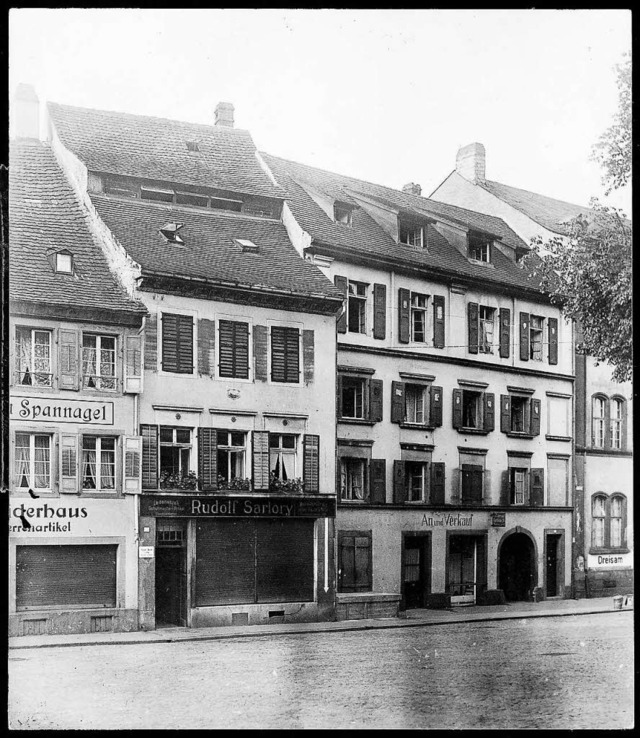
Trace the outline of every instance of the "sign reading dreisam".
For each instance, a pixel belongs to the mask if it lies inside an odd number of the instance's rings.
[[[35,397],[14,397],[10,400],[10,421],[59,422],[106,425],[113,425],[114,419],[113,402],[108,402],[77,400],[69,400]]]

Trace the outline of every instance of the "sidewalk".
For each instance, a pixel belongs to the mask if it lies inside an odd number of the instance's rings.
[[[407,611],[405,617],[381,619],[351,620],[335,622],[287,623],[263,625],[192,628],[171,627],[150,631],[95,633],[64,635],[44,635],[13,637],[9,638],[9,649],[99,645],[117,645],[147,643],[162,643],[201,640],[218,640],[238,638],[265,637],[277,635],[396,628],[419,627],[459,623],[546,617],[571,616],[604,613],[618,613],[632,610],[632,598],[622,610],[614,610],[613,597],[600,598],[573,600],[550,600],[537,603],[523,602],[492,606],[473,606],[439,610],[420,609]]]

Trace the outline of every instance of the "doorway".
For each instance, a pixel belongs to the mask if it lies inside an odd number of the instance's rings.
[[[546,535],[545,546],[546,550],[545,559],[545,580],[546,584],[545,591],[546,597],[556,597],[561,594],[562,576],[562,534],[554,533]]]
[[[430,561],[429,556],[429,535],[403,534],[402,567],[402,599],[405,610],[425,607],[425,597],[429,590]]]
[[[181,521],[158,520],[156,539],[155,600],[155,609],[156,627],[179,626],[187,626],[187,578],[186,533],[184,525]]]
[[[477,541],[476,537],[465,535],[452,535],[449,540],[449,555],[448,559],[449,581],[449,590],[452,605],[474,605],[476,598],[477,560]]]
[[[521,532],[514,532],[504,539],[500,550],[499,581],[499,586],[503,591],[507,601],[530,601],[532,597],[532,590],[536,584],[535,569],[535,552],[533,542],[529,536]]]

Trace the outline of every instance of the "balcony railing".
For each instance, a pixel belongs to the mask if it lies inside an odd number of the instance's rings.
[[[190,472],[186,475],[165,472],[160,473],[159,482],[159,489],[165,491],[188,492],[206,494],[222,494],[232,492],[254,492],[252,480],[248,478],[234,478],[230,480],[222,475],[218,475],[217,490],[202,492],[200,481],[194,472]],[[272,474],[268,492],[287,495],[304,493],[304,483],[300,478],[288,480],[279,480]]]
[[[88,389],[111,390],[116,390],[118,386],[118,379],[113,376],[109,376],[90,374],[88,375],[83,375],[82,380],[82,387]]]
[[[34,371],[33,372],[28,369],[15,372],[15,383],[19,385],[42,387],[51,387],[53,384],[53,373],[48,372]]]

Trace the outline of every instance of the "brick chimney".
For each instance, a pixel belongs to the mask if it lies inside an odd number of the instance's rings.
[[[414,183],[408,183],[403,186],[402,189],[403,192],[414,195],[421,195],[421,185]]]
[[[32,84],[19,83],[17,87],[14,98],[14,128],[16,136],[22,138],[30,138],[39,139],[40,122],[39,119],[40,112],[39,99]]]
[[[232,103],[223,102],[219,102],[215,109],[215,125],[229,127],[233,128],[234,124],[234,107]]]
[[[463,147],[458,150],[456,160],[456,171],[462,176],[468,180],[475,183],[485,183],[485,147],[480,143],[474,142]]]

